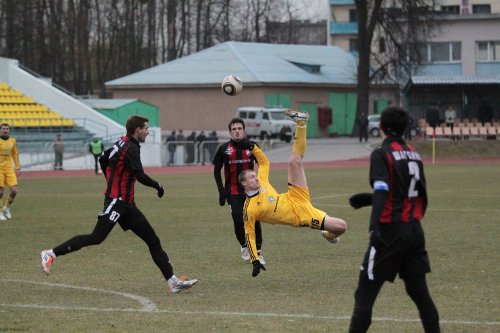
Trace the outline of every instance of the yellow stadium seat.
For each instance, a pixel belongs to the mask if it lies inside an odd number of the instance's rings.
[[[39,125],[39,121],[36,119],[27,119],[27,121],[26,126],[29,127],[38,127]]]
[[[14,119],[13,118],[11,126],[12,125],[14,127],[25,127],[26,125],[26,120],[22,119]]]
[[[51,125],[54,126],[62,126],[63,124],[62,119],[58,118],[60,119],[51,119]]]
[[[70,127],[74,126],[74,122],[73,119],[71,119],[65,118],[67,119],[62,119],[63,125],[63,126],[67,126]]]
[[[39,126],[43,127],[47,127],[51,126],[50,120],[48,119],[40,119],[39,122]]]

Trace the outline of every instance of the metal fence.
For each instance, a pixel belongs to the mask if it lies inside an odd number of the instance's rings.
[[[185,141],[171,141],[163,145],[162,154],[162,165],[166,166],[183,165],[200,165],[211,164],[219,145],[219,141],[205,141],[201,142]]]

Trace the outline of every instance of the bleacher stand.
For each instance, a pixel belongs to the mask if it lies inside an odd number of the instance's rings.
[[[43,152],[50,152],[52,148],[52,143],[53,139],[56,134],[61,134],[65,141],[69,156],[87,155],[87,144],[94,134],[81,127],[76,125],[73,119],[67,118],[63,118],[60,114],[37,102],[31,97],[25,95],[18,90],[11,88],[6,82],[0,82],[0,123],[8,123],[11,127],[11,135],[16,138],[20,152],[39,155],[36,159],[42,162],[46,159]]]

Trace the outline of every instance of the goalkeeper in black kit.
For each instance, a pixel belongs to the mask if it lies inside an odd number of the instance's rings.
[[[421,223],[427,207],[426,181],[421,157],[402,137],[408,124],[409,117],[406,111],[398,107],[389,107],[382,112],[379,128],[385,139],[380,146],[371,153],[369,181],[374,193],[359,193],[350,198],[351,207],[358,208],[372,205],[369,229],[370,241],[361,268],[358,285],[355,295],[355,304],[349,330],[350,333],[367,331],[371,323],[372,309],[377,296],[385,281],[393,282],[397,274],[403,279],[407,293],[417,306],[425,332],[430,333],[440,332],[438,312],[427,287],[426,273],[430,272],[430,263],[425,247],[425,239]]]

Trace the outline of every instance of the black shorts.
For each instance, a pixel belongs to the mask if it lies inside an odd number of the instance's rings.
[[[229,204],[231,209],[231,213],[242,214],[245,201],[246,201],[246,194],[245,196],[237,195],[231,195],[230,197],[229,195],[227,200]]]
[[[370,243],[369,247],[365,255],[361,270],[367,274],[369,280],[385,280],[393,282],[397,274],[403,279],[407,277],[420,276],[430,272],[430,264],[427,252],[425,249],[425,239],[422,227],[420,222],[380,225],[380,241],[375,244]]]
[[[131,204],[125,203],[118,199],[106,198],[104,204],[103,211],[99,215],[98,219],[107,221],[111,223],[118,223],[124,231],[129,230],[133,225],[137,223],[141,223],[147,220],[143,213],[139,210],[135,204]]]

